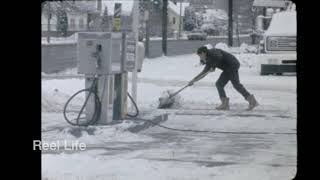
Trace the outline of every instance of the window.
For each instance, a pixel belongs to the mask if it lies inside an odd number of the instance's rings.
[[[80,30],[84,29],[84,21],[81,17],[81,19],[79,19],[79,26]]]
[[[75,28],[75,19],[70,19],[70,30],[74,30]]]
[[[176,18],[174,16],[173,18],[173,24],[177,23],[176,22]]]

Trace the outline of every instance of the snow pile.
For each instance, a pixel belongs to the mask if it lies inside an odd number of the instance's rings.
[[[42,112],[62,112],[63,108],[63,104],[61,104],[61,96],[52,96],[51,94],[56,94],[51,92],[50,96],[48,92],[42,92],[41,101],[41,106]]]
[[[219,44],[218,42],[215,46],[215,48],[224,50],[225,51],[229,52],[230,50],[227,44],[219,42]]]
[[[219,42],[219,43],[215,45],[215,48],[224,50],[225,51],[233,54],[250,53],[254,56],[255,55],[251,53],[255,53],[257,52],[257,48],[255,46],[251,46],[245,43],[243,43],[239,46],[241,47],[230,47],[225,43]]]
[[[208,48],[206,49],[212,49],[214,47],[210,44],[203,45]]]
[[[255,68],[253,69],[257,70],[261,68],[260,67],[259,57],[255,55],[250,54],[240,53],[241,54],[236,54],[235,56],[239,61],[241,65],[241,67]]]
[[[65,104],[67,101],[67,100],[72,96],[60,91],[58,87],[50,91],[42,91],[41,98],[41,102],[42,112],[62,112]],[[69,105],[68,111],[69,110],[74,110],[78,109],[80,110],[82,104],[84,103],[85,99],[85,92],[79,94],[74,98],[73,98]]]
[[[257,53],[257,48],[254,46],[249,46],[248,44],[244,43],[242,43],[239,48],[241,54],[242,53]]]
[[[82,79],[77,79],[59,80],[53,79],[55,80],[48,80],[42,81],[42,85],[41,102],[42,112],[62,112],[64,106],[68,99],[75,93],[80,90],[84,88],[84,80]],[[71,108],[78,108],[78,106],[80,106],[84,103],[85,93],[81,93],[71,101]]]

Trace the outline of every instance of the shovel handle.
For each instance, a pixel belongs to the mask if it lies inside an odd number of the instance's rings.
[[[176,95],[189,86],[189,84],[188,84],[176,92],[170,95],[169,94],[169,98],[171,98],[175,96]],[[205,76],[211,72],[209,71],[204,74],[202,75]]]
[[[190,85],[187,85],[185,86],[179,90],[169,96],[169,98],[171,98],[175,96],[183,90],[189,86]]]

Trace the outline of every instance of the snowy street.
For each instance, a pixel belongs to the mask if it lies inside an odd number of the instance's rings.
[[[85,143],[87,147],[85,151],[42,151],[42,179],[95,179],[118,180],[139,180],[143,179],[166,180],[275,180],[293,179],[296,172],[297,146],[296,129],[297,110],[296,75],[272,76],[260,76],[259,72],[262,56],[251,53],[246,53],[240,48],[231,51],[240,60],[241,66],[239,71],[241,83],[256,97],[260,105],[252,111],[246,111],[248,104],[240,94],[228,83],[225,89],[230,101],[230,111],[218,111],[213,108],[221,103],[214,83],[221,73],[220,69],[211,73],[203,79],[180,93],[178,104],[170,109],[157,109],[158,99],[165,90],[177,90],[182,87],[202,70],[203,66],[199,65],[199,57],[195,54],[148,59],[144,60],[142,72],[138,74],[139,79],[138,88],[138,98],[137,102],[141,116],[168,113],[168,119],[160,124],[173,128],[206,131],[212,131],[207,133],[174,131],[155,126],[136,133],[129,132],[128,128],[136,124],[130,120],[111,126],[91,126],[86,129],[81,129],[71,126],[64,120],[62,112],[64,104],[70,96],[84,87],[85,82],[83,78],[57,78],[77,75],[77,69],[72,69],[56,74],[42,74],[42,141],[50,142],[61,141],[77,141]],[[128,89],[131,93],[131,81]]]

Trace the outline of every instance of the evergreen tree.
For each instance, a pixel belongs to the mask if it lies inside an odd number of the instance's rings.
[[[68,20],[66,10],[62,7],[63,8],[59,8],[57,12],[57,30],[61,35],[65,37],[67,36],[68,26]]]
[[[104,10],[104,11],[101,24],[102,31],[109,31],[109,26],[110,28],[109,24],[108,9],[107,5]]]
[[[204,22],[203,15],[202,13],[195,13],[196,25],[197,28],[202,26],[204,24],[203,20]]]
[[[184,24],[182,25],[184,25],[184,29],[187,31],[192,31],[196,26],[196,15],[194,9],[191,7],[187,7],[185,10]]]

